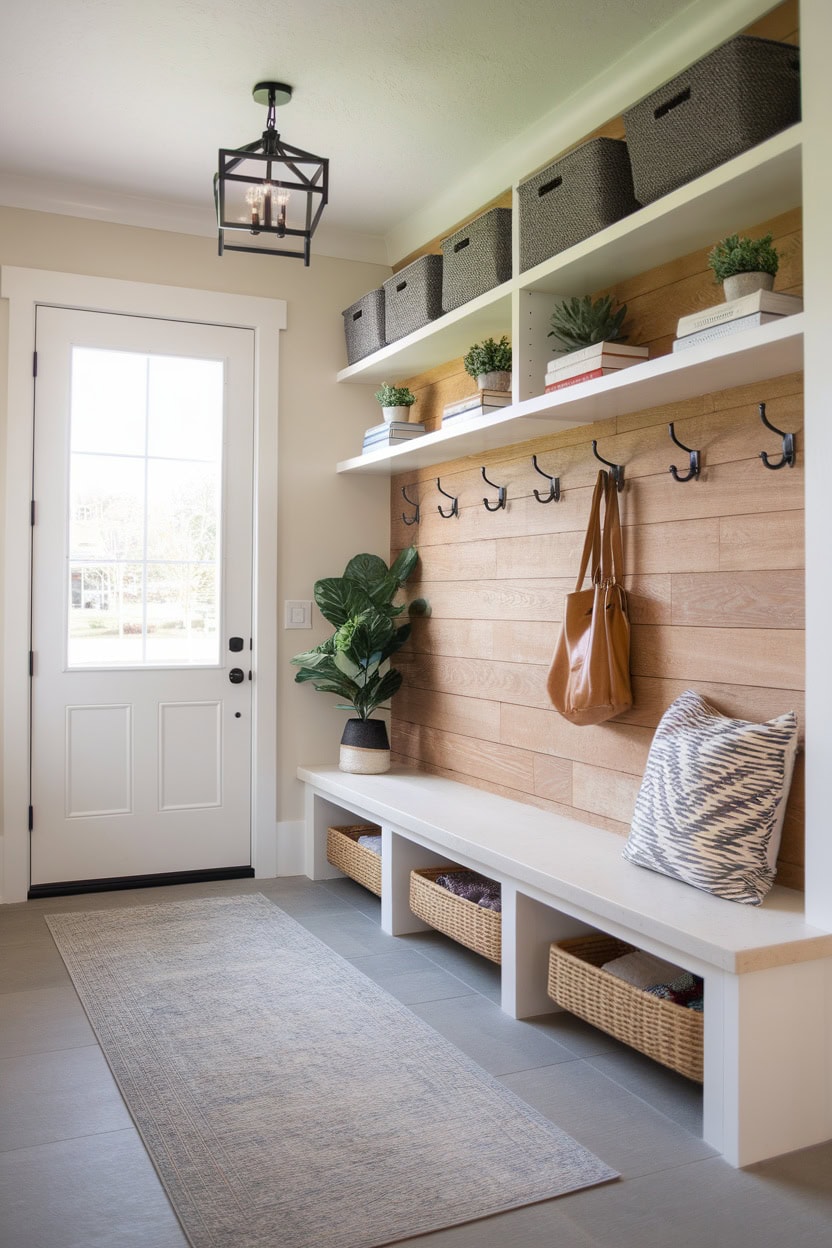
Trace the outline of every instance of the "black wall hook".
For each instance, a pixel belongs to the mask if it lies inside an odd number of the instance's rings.
[[[487,478],[484,466],[481,470],[483,480],[489,485],[498,490],[498,503],[489,503],[488,498],[483,498],[483,503],[487,510],[491,511],[495,511],[506,507],[507,497],[505,486],[499,486]]]
[[[459,513],[458,498],[443,490],[440,483],[440,478],[436,478],[436,484],[438,491],[446,497],[452,500],[451,508],[445,511],[440,504],[436,507],[439,513],[443,518],[450,518],[453,516],[459,517]]]
[[[682,476],[674,464],[669,467],[669,471],[676,482],[687,482],[699,476],[701,466],[700,451],[692,449],[683,444],[675,434],[674,422],[669,422],[668,430],[673,443],[689,455],[689,472]]]
[[[607,460],[600,455],[597,450],[597,442],[594,438],[591,445],[594,456],[602,463],[609,468],[618,492],[622,492],[624,485],[624,465],[615,464]]]
[[[795,434],[782,432],[768,420],[766,414],[766,404],[761,402],[758,406],[761,420],[766,427],[783,439],[783,456],[778,462],[771,462],[765,451],[760,452],[760,457],[765,467],[769,469],[776,470],[785,466],[794,467],[796,455]]]
[[[532,459],[533,466],[536,472],[549,480],[549,494],[545,496],[540,493],[537,489],[533,490],[534,497],[541,503],[547,503],[560,500],[560,485],[559,478],[546,473],[538,466],[536,454],[533,454]]]
[[[415,514],[409,518],[402,512],[402,520],[407,525],[420,524],[420,504],[409,498],[406,492],[406,487],[403,486],[401,491],[405,501],[415,508]]]

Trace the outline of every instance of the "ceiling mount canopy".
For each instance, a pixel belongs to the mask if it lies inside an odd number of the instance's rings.
[[[238,149],[219,149],[219,169],[214,178],[214,194],[218,226],[218,251],[240,251],[301,258],[309,265],[311,239],[328,198],[328,160],[283,143],[275,127],[275,107],[288,103],[292,97],[292,86],[277,81],[266,81],[255,84],[252,94],[255,102],[268,106],[266,128],[260,138]]]

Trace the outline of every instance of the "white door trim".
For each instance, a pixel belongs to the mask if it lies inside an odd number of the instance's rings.
[[[0,271],[0,296],[9,300],[9,358],[6,445],[6,489],[4,597],[3,712],[4,827],[0,897],[3,902],[25,901],[29,885],[28,779],[29,769],[29,682],[27,658],[30,632],[29,579],[29,522],[32,469],[33,397],[32,363],[36,305],[42,304],[250,328],[255,336],[254,625],[257,661],[253,695],[253,778],[252,811],[253,864],[257,877],[273,877],[277,871],[276,716],[277,658],[277,492],[279,330],[286,328],[286,302],[281,300],[5,266]]]

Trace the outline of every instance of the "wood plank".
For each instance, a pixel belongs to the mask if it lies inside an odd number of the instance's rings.
[[[804,494],[802,469],[799,461],[793,470],[777,474],[777,486],[772,486],[772,473],[766,471],[758,459],[750,459],[724,464],[717,464],[704,470],[700,481],[679,485],[668,476],[641,478],[636,487],[625,488],[622,498],[624,524],[658,523],[715,516],[737,516],[764,513],[772,523],[782,522],[783,512],[802,511]]]
[[[412,687],[439,691],[450,694],[474,695],[489,701],[517,703],[521,705],[548,708],[551,704],[546,688],[546,670],[540,666],[520,663],[497,662],[492,659],[429,656],[413,657],[408,666],[408,682]]]
[[[705,627],[803,629],[805,620],[804,572],[796,570],[772,571],[767,569],[765,577],[753,572],[712,572],[696,574],[678,573],[671,578],[672,592],[672,624]],[[800,513],[786,513],[790,516]]]
[[[805,682],[804,632],[799,630],[670,627],[637,625],[631,630],[631,673],[637,675],[731,684],[765,686],[802,690]]]
[[[563,594],[572,588],[572,581],[509,579],[503,580],[485,580],[473,583],[429,582],[419,587],[431,606],[431,620],[447,618],[478,620],[559,621],[562,617]]]
[[[429,544],[419,543],[419,562],[407,584],[409,596],[413,588],[432,581],[462,581],[494,578],[498,576],[497,565],[498,544],[495,540],[469,541],[465,545],[464,558],[460,558],[460,552],[455,545]]]
[[[609,769],[575,762],[573,766],[573,804],[593,814],[598,814],[627,823],[631,821],[641,782],[640,777]]]
[[[413,619],[411,637],[405,649],[397,657],[397,661],[404,656],[413,657],[423,654],[432,654],[467,657],[473,655],[488,658],[494,655],[494,624],[490,621],[431,618]]]
[[[717,391],[674,405],[650,408],[643,411],[619,415],[616,419],[617,423],[616,432],[623,433],[657,424],[666,424],[671,419],[682,429],[681,422],[707,413],[739,407],[764,401],[771,404],[785,397],[803,394],[803,373],[789,373],[760,383],[732,388],[728,391]]]
[[[573,772],[574,764],[568,760],[547,755],[534,754],[533,792],[538,796],[573,807]]]
[[[515,662],[548,667],[551,661],[556,639],[561,625],[548,622],[524,621],[494,621],[492,625],[493,646],[492,657],[496,660],[507,662]]]
[[[391,742],[394,749],[418,763],[442,768],[449,773],[489,780],[517,791],[528,792],[534,788],[534,756],[530,751],[522,750],[494,742],[483,741],[414,724],[396,724]]]
[[[500,740],[510,745],[560,757],[642,776],[653,734],[651,730],[614,721],[599,725],[578,727],[569,723],[555,711],[514,705],[506,703],[501,706]]]
[[[801,690],[722,683],[706,680],[691,681],[680,677],[661,678],[636,675],[632,681],[634,704],[630,710],[617,718],[616,722],[629,723],[655,728],[667,708],[694,683],[696,691],[722,714],[755,722],[763,722],[794,710],[798,716],[799,733],[802,740],[805,729],[805,697]]]
[[[475,697],[465,697],[417,689],[404,684],[393,702],[396,723],[409,722],[474,738],[495,741],[500,741],[500,705]]]
[[[805,519],[803,510],[788,510],[777,513],[775,509],[772,515],[734,515],[721,518],[719,524],[719,568],[739,572],[746,570],[759,570],[767,573],[776,570],[803,569],[805,565],[804,525]]]

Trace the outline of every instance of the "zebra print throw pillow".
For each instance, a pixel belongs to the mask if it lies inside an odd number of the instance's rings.
[[[735,902],[760,904],[774,883],[777,856],[797,745],[797,721],[793,711],[762,724],[724,717],[690,689],[670,706],[660,721],[651,746],[624,855],[625,859]]]

